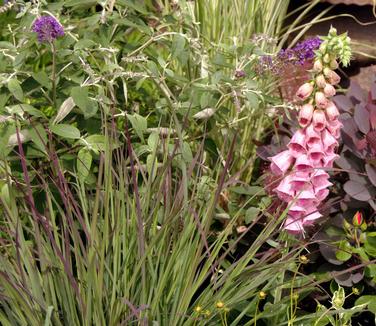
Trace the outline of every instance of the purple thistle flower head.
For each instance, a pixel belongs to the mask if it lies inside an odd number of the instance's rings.
[[[41,43],[44,42],[51,42],[60,37],[64,35],[64,30],[62,26],[54,17],[50,16],[42,16],[36,20],[33,25],[32,31],[37,33],[38,37],[38,41]]]

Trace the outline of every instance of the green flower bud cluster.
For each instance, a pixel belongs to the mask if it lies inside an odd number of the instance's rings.
[[[337,30],[332,26],[329,31],[328,36],[322,37],[323,41],[319,49],[316,53],[316,57],[326,63],[331,63],[329,62],[337,60],[345,67],[349,65],[351,58],[351,50],[350,43],[351,39],[347,35],[347,33],[342,33],[344,34],[337,35]]]

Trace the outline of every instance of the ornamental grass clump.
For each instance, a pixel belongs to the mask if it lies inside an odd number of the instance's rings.
[[[337,35],[336,28],[331,28],[328,36],[323,39],[318,51],[316,51],[311,80],[300,87],[295,95],[300,102],[298,118],[299,127],[289,142],[286,150],[270,158],[271,162],[270,168],[273,174],[282,177],[278,185],[274,190],[280,199],[288,203],[289,213],[284,225],[285,229],[291,232],[303,232],[305,226],[309,225],[322,216],[318,209],[329,193],[328,187],[332,185],[329,179],[328,170],[333,167],[333,163],[338,156],[335,151],[338,145],[337,140],[340,136],[341,123],[338,119],[339,115],[338,109],[331,99],[336,93],[334,86],[339,83],[340,78],[334,71],[338,66],[338,60],[345,66],[349,63],[351,52],[349,44],[350,40],[347,34]]]

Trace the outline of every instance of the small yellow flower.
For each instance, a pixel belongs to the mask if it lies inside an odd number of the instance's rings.
[[[301,255],[299,258],[300,263],[305,264],[306,264],[310,261],[309,260],[305,255]]]
[[[212,313],[208,310],[205,310],[203,313],[203,314],[205,317],[209,317],[211,314]]]
[[[355,287],[352,287],[352,293],[356,295],[359,295],[360,293],[359,289]]]
[[[265,299],[267,295],[264,291],[260,291],[259,294],[259,299],[263,300],[264,299]]]
[[[196,306],[194,309],[194,310],[196,313],[200,313],[202,311],[202,307],[200,306]]]
[[[224,304],[222,301],[218,301],[216,304],[216,306],[219,310],[220,309],[224,308],[225,305]]]

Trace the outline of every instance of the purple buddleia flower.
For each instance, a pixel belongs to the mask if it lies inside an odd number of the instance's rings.
[[[268,71],[274,74],[279,74],[288,64],[296,66],[303,66],[305,63],[314,58],[314,51],[318,49],[322,41],[319,37],[314,37],[299,43],[294,47],[289,49],[281,49],[276,56],[263,56],[260,58],[258,70],[261,72],[265,72]]]
[[[36,20],[33,25],[32,31],[37,33],[38,37],[38,41],[41,43],[44,42],[51,42],[60,37],[64,35],[64,30],[62,26],[54,17],[50,16],[42,16]]]
[[[302,65],[306,61],[314,58],[314,51],[317,50],[322,42],[321,38],[316,37],[315,38],[311,38],[299,43],[292,49],[295,53],[296,59],[298,63]]]

